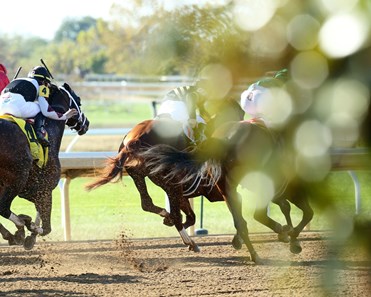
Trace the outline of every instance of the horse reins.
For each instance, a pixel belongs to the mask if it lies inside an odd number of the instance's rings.
[[[82,115],[81,109],[80,108],[76,101],[73,97],[68,90],[66,90],[63,86],[59,86],[58,88],[63,90],[67,93],[69,98],[70,98],[70,103],[73,102],[74,106],[75,105],[79,115],[78,120],[79,121],[81,121],[82,125],[84,125],[86,121],[86,116],[85,119]],[[71,128],[73,128],[77,126],[77,122],[75,125],[70,127]],[[70,107],[71,104],[69,104]]]

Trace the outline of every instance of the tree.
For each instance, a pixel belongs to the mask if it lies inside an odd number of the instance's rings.
[[[96,26],[96,22],[97,20],[89,16],[84,16],[86,17],[75,19],[77,18],[68,18],[63,21],[60,27],[57,31],[55,35],[54,40],[56,42],[60,42],[66,39],[73,40],[71,41],[76,41],[79,34],[81,32],[89,30],[91,27],[95,27]]]

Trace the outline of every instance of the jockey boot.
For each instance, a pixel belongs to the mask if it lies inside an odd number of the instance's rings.
[[[49,141],[45,138],[46,133],[44,128],[44,124],[45,118],[41,112],[37,114],[34,120],[34,126],[37,139],[40,144],[44,147],[49,147],[50,145]]]

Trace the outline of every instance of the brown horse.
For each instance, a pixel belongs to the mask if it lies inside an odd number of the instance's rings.
[[[154,205],[151,197],[148,192],[145,179],[147,176],[147,170],[144,164],[137,159],[137,153],[158,144],[167,144],[179,150],[190,150],[195,144],[184,134],[182,125],[178,122],[165,117],[144,121],[138,124],[125,136],[121,145],[117,156],[108,160],[106,167],[97,180],[85,187],[89,190],[94,189],[115,180],[121,179],[124,171],[132,178],[140,194],[142,210],[154,213],[164,217],[164,224],[171,226],[173,225],[170,215],[166,209]],[[187,191],[181,193],[180,208],[186,215],[186,219],[183,225],[185,229],[195,224],[196,217],[190,205],[188,198],[198,197],[202,195],[212,202],[219,201],[223,201],[223,197],[214,188],[211,192],[207,189],[201,189],[197,183]],[[240,120],[244,118],[244,112],[235,100],[225,100],[220,108],[223,112],[214,115],[205,128],[205,135],[209,136],[216,127],[226,122]]]
[[[216,131],[212,137],[193,152],[182,152],[165,145],[157,145],[137,155],[148,177],[156,184],[164,189],[169,198],[171,211],[170,215],[185,244],[192,247],[196,244],[184,233],[179,208],[179,199],[183,190],[195,181],[200,180],[202,185],[221,194],[231,212],[237,232],[242,238],[250,253],[252,260],[257,263],[261,262],[249,238],[247,224],[242,215],[241,198],[237,192],[237,186],[242,183],[246,176],[255,177],[247,180],[246,187],[253,190],[263,179],[267,183],[260,186],[267,192],[258,192],[262,195],[267,195],[269,191],[273,189],[271,199],[263,199],[259,208],[255,213],[255,218],[278,233],[282,232],[282,226],[267,216],[267,207],[271,200],[279,205],[283,205],[286,217],[291,228],[289,234],[291,238],[291,252],[300,252],[301,248],[297,238],[305,226],[309,223],[313,216],[313,211],[308,202],[307,187],[295,178],[290,179],[285,173],[286,160],[280,149],[276,149],[277,143],[268,130],[248,122],[228,123]],[[289,217],[290,208],[286,199],[288,199],[303,211],[302,221],[294,228]]]
[[[50,144],[48,156],[48,161],[45,166],[41,168],[36,165],[30,150],[30,146],[28,142],[27,137],[22,131],[17,124],[0,118],[0,137],[2,140],[0,143],[0,215],[5,218],[10,220],[16,225],[17,229],[14,235],[2,225],[0,223],[0,232],[3,238],[8,241],[10,245],[16,244],[23,245],[25,249],[30,249],[35,245],[37,235],[45,236],[51,232],[51,223],[50,223],[52,204],[52,191],[58,184],[61,169],[60,162],[58,157],[62,138],[66,124],[73,129],[80,135],[84,134],[88,131],[89,122],[80,109],[81,104],[80,99],[73,91],[67,83],[60,87],[52,85],[49,102],[56,112],[64,113],[71,108],[77,109],[79,113],[76,117],[70,118],[67,122],[63,121],[58,121],[46,118],[45,127],[48,133]],[[37,216],[34,223],[28,215],[16,215],[10,210],[13,199],[18,196],[34,203],[37,211]],[[32,235],[25,237],[25,225]],[[37,141],[34,137],[33,141]],[[40,227],[40,220],[42,224]]]

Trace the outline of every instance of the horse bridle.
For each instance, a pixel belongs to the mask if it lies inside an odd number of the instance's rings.
[[[79,124],[81,128],[82,126],[83,128],[86,123],[87,119],[83,114],[79,105],[76,101],[75,99],[66,88],[62,86],[58,86],[58,89],[62,90],[66,92],[70,100],[69,103],[69,107],[71,107],[71,103],[73,103],[76,108],[76,109],[78,112],[78,117],[76,122],[74,125],[68,126],[72,129],[76,128],[78,125]]]

